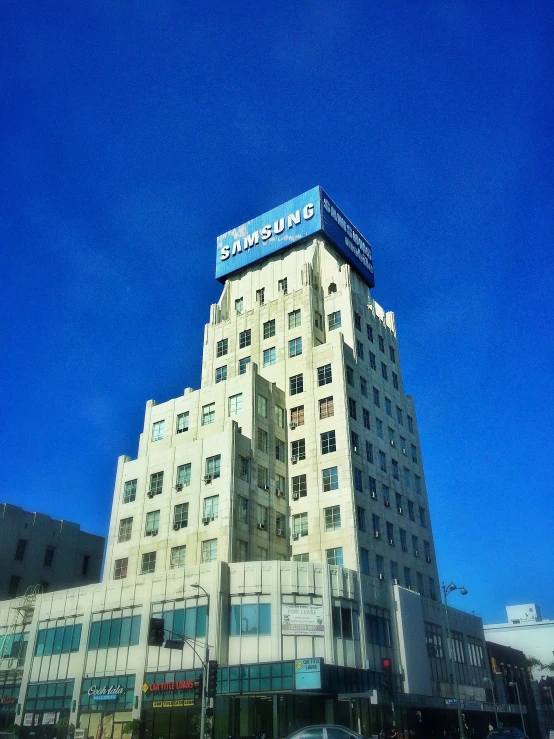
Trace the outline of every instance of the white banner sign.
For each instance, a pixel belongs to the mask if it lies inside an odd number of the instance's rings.
[[[26,728],[33,725],[33,713],[25,713],[24,716],[23,724]]]
[[[43,718],[42,723],[44,725],[54,725],[56,722],[56,713],[54,712],[47,712],[43,714]]]
[[[282,633],[292,635],[324,635],[323,606],[297,605],[290,605],[282,604]]]

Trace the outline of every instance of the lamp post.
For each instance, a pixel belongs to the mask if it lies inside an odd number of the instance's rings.
[[[519,706],[523,732],[526,733],[526,731],[523,712],[522,710],[522,706],[519,688],[517,681],[513,681],[509,682],[510,687],[515,687],[518,700],[518,704]]]
[[[191,587],[202,590],[207,599],[206,628],[205,659],[204,657],[201,705],[201,714],[200,735],[200,739],[205,739],[206,708],[207,698],[208,667],[209,665],[209,645],[208,641],[209,631],[209,609],[210,597],[204,587],[197,583],[192,583]]]
[[[498,713],[496,699],[495,694],[495,690],[494,677],[493,679],[486,677],[482,679],[485,683],[490,683],[493,700],[494,710],[495,716],[496,728],[498,728]]]
[[[450,628],[448,610],[447,599],[448,595],[458,589],[463,596],[468,592],[465,587],[457,587],[452,581],[448,585],[442,584],[442,588],[444,599],[444,605],[445,609],[449,656],[451,664],[451,674],[454,687],[459,728],[460,739],[465,739],[465,733],[461,705],[459,687],[455,670],[453,646]]]

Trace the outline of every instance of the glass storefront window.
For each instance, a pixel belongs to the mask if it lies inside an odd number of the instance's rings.
[[[267,635],[271,634],[271,609],[270,604],[245,604],[243,605],[232,605],[230,612],[230,636]]]

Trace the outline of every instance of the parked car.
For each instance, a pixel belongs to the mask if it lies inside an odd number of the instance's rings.
[[[313,725],[304,727],[289,735],[286,739],[366,739],[365,737],[345,727],[338,725]]]
[[[501,729],[495,729],[489,733],[487,739],[528,739],[528,736],[524,732],[517,728],[513,727],[506,727]]]

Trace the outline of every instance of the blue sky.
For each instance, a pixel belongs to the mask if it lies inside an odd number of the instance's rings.
[[[551,317],[553,273],[552,36],[554,6],[547,2],[361,1],[190,3],[185,0],[45,2],[19,0],[2,8],[2,50],[0,166],[2,354],[0,360],[2,474],[0,500],[80,522],[85,529],[106,534],[118,454],[135,455],[146,399],[166,400],[199,383],[203,325],[221,289],[215,279],[215,236],[320,183],[374,246],[377,302],[396,313],[405,387],[415,396],[441,576],[469,588],[462,605],[490,622],[504,621],[506,604],[540,602],[544,616],[554,618],[553,557],[553,347]]]

